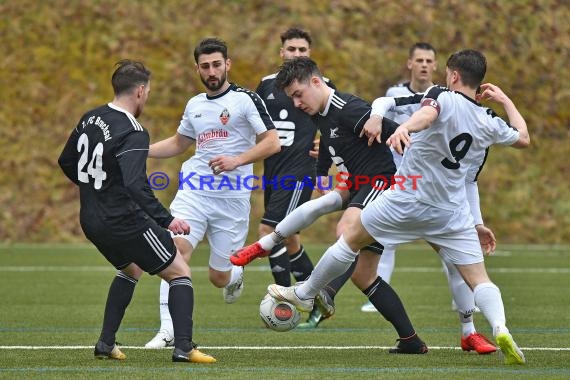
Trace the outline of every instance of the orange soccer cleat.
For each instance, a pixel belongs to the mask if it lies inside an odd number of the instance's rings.
[[[269,256],[270,251],[264,250],[258,242],[255,243],[237,250],[234,254],[230,256],[230,261],[233,265],[240,266],[244,266],[248,264],[257,258]]]
[[[475,351],[479,354],[487,354],[495,352],[498,349],[483,335],[476,332],[471,334],[466,337],[461,337],[461,347],[463,351]]]

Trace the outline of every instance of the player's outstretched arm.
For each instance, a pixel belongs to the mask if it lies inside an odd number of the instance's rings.
[[[182,153],[188,149],[195,141],[195,140],[177,133],[175,135],[150,145],[148,157],[153,158],[168,158],[176,156]]]
[[[503,105],[504,108],[510,123],[513,127],[519,131],[519,140],[510,146],[517,148],[527,148],[530,144],[530,137],[528,131],[526,122],[510,98],[496,85],[489,83],[481,84],[481,94],[479,97],[480,100],[491,100]]]

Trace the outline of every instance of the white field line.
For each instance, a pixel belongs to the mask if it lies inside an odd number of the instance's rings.
[[[103,266],[0,266],[0,272],[109,272],[116,271],[109,265]],[[570,273],[570,268],[487,268],[487,271],[493,273],[536,273],[559,274],[566,274]],[[398,272],[421,273],[437,273],[442,272],[441,267],[397,267],[395,268]],[[269,266],[248,266],[246,271],[261,272],[265,272],[270,270]],[[208,267],[204,266],[191,267],[191,271],[204,272],[208,271]]]
[[[390,346],[308,346],[200,346],[200,349],[211,350],[250,350],[254,351],[259,350],[299,350],[303,349],[316,350],[366,350],[373,349],[386,350],[393,347]],[[93,349],[93,346],[0,346],[0,350],[76,350]],[[570,347],[521,347],[521,350],[528,351],[570,351]],[[429,346],[429,350],[461,350],[461,347]],[[137,346],[119,346],[123,349],[144,350],[149,350],[148,348]],[[171,350],[173,348],[163,348]]]

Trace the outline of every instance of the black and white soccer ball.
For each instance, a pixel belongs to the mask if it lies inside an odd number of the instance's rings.
[[[296,327],[299,323],[301,319],[301,315],[294,305],[287,302],[277,300],[267,293],[260,303],[259,313],[262,320],[267,327],[275,331],[282,332],[288,331]]]

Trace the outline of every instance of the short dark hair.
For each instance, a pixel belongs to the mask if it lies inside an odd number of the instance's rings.
[[[123,59],[115,64],[117,67],[112,76],[111,80],[113,89],[116,96],[130,91],[140,85],[147,85],[150,79],[151,73],[144,65],[142,62],[135,61],[127,59]]]
[[[311,77],[316,76],[323,77],[315,61],[308,57],[298,57],[293,59],[284,61],[280,68],[275,80],[275,84],[278,88],[283,89],[291,85],[296,80],[301,83],[307,83]]]
[[[417,42],[411,46],[409,50],[409,58],[411,58],[416,50],[418,49],[432,51],[434,52],[434,55],[437,55],[437,52],[435,48],[430,44],[426,42]]]
[[[281,43],[284,44],[286,40],[295,39],[305,39],[308,43],[310,47],[312,43],[312,41],[311,37],[309,33],[301,29],[295,27],[291,27],[281,34],[280,39],[281,37]]]
[[[223,55],[224,59],[228,59],[227,47],[226,42],[218,38],[206,38],[199,43],[194,50],[194,54],[195,62],[198,63],[198,59],[200,55],[205,54],[211,54],[216,52],[220,52]]]
[[[449,58],[446,64],[447,67],[452,70],[458,71],[461,77],[462,83],[467,86],[476,89],[482,82],[486,73],[486,67],[487,65],[485,56],[480,52],[475,50],[467,49],[466,50],[462,50],[452,54]]]

